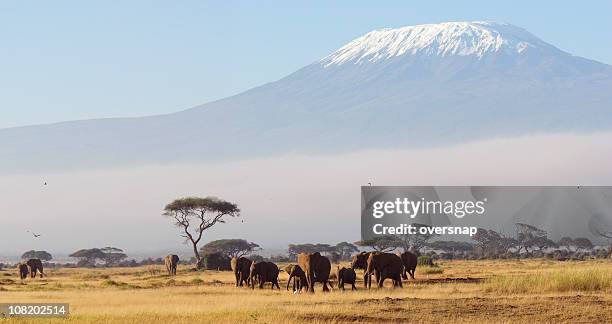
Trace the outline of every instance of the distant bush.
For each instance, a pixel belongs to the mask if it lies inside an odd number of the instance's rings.
[[[417,265],[420,266],[434,266],[434,264],[432,258],[429,256],[428,256],[422,255],[424,256],[419,256],[417,260]]]
[[[204,255],[201,261],[200,269],[215,270],[231,270],[230,262],[231,260],[229,257],[219,252],[209,253]]]
[[[599,259],[604,259],[608,257],[608,252],[604,249],[598,249],[595,254],[595,257]]]
[[[269,258],[271,262],[290,262],[289,257],[286,255],[273,255]]]

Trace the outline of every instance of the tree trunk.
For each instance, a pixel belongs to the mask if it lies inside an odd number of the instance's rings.
[[[201,269],[202,267],[201,261],[201,257],[199,253],[197,248],[197,244],[196,243],[192,241],[194,255],[197,261],[196,260],[196,265],[197,269]]]

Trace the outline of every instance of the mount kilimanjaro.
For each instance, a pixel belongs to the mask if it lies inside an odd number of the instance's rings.
[[[539,39],[525,30],[509,24],[489,22],[451,22],[372,31],[352,41],[326,57],[281,79],[230,97],[175,113],[146,117],[86,120],[4,129],[0,131],[0,174],[46,172],[115,166],[241,159],[290,153],[323,154],[368,149],[423,147],[504,136],[517,136],[537,133],[592,132],[612,129],[612,66],[569,54]]]

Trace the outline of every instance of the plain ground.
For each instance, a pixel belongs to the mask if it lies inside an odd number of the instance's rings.
[[[403,289],[387,287],[380,289],[364,289],[361,281],[357,283],[358,291],[339,291],[336,286],[331,293],[322,293],[321,286],[317,285],[315,293],[294,294],[285,290],[287,273],[280,273],[281,290],[241,288],[235,288],[233,273],[213,271],[196,272],[186,265],[180,268],[177,276],[170,278],[161,265],[132,268],[66,269],[49,270],[46,278],[19,280],[16,268],[0,270],[0,303],[17,302],[69,302],[71,314],[68,319],[44,320],[53,322],[120,323],[186,323],[203,322],[226,323],[247,323],[394,322],[499,322],[503,323],[552,322],[586,322],[599,323],[612,322],[612,260],[569,261],[563,262],[544,260],[457,260],[440,262],[437,268],[417,267],[416,280],[405,281]],[[13,323],[41,322],[41,319],[5,319]],[[363,274],[358,270],[358,278]]]

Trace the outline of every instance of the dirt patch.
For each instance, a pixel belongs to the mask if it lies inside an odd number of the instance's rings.
[[[464,322],[494,322],[504,319],[512,318],[515,322],[531,322],[548,321],[552,319],[556,322],[572,321],[577,322],[609,322],[612,318],[612,299],[595,296],[585,296],[578,295],[574,296],[540,297],[527,300],[521,297],[509,298],[483,298],[479,297],[446,299],[400,298],[361,299],[355,302],[355,309],[367,309],[383,318],[382,322],[410,318],[417,322],[421,321]],[[597,311],[585,311],[585,306],[594,306]]]
[[[298,316],[298,319],[305,322],[307,321],[322,322],[350,323],[397,323],[397,319],[393,318],[389,318],[381,316],[371,315],[362,315],[354,314],[356,315],[344,314],[336,314],[314,313],[312,314],[307,314]]]
[[[448,277],[446,278],[441,278],[423,279],[419,279],[410,281],[409,283],[422,284],[427,284],[448,283],[479,283],[483,281],[485,279],[481,278],[473,278],[469,277],[459,278],[452,278]]]
[[[0,285],[8,285],[15,284],[16,281],[12,279],[4,278],[6,279],[0,279]]]
[[[385,298],[377,299],[361,299],[355,302],[355,304],[363,305],[364,304],[392,304],[401,302],[406,300],[409,298],[399,298],[383,297]]]

